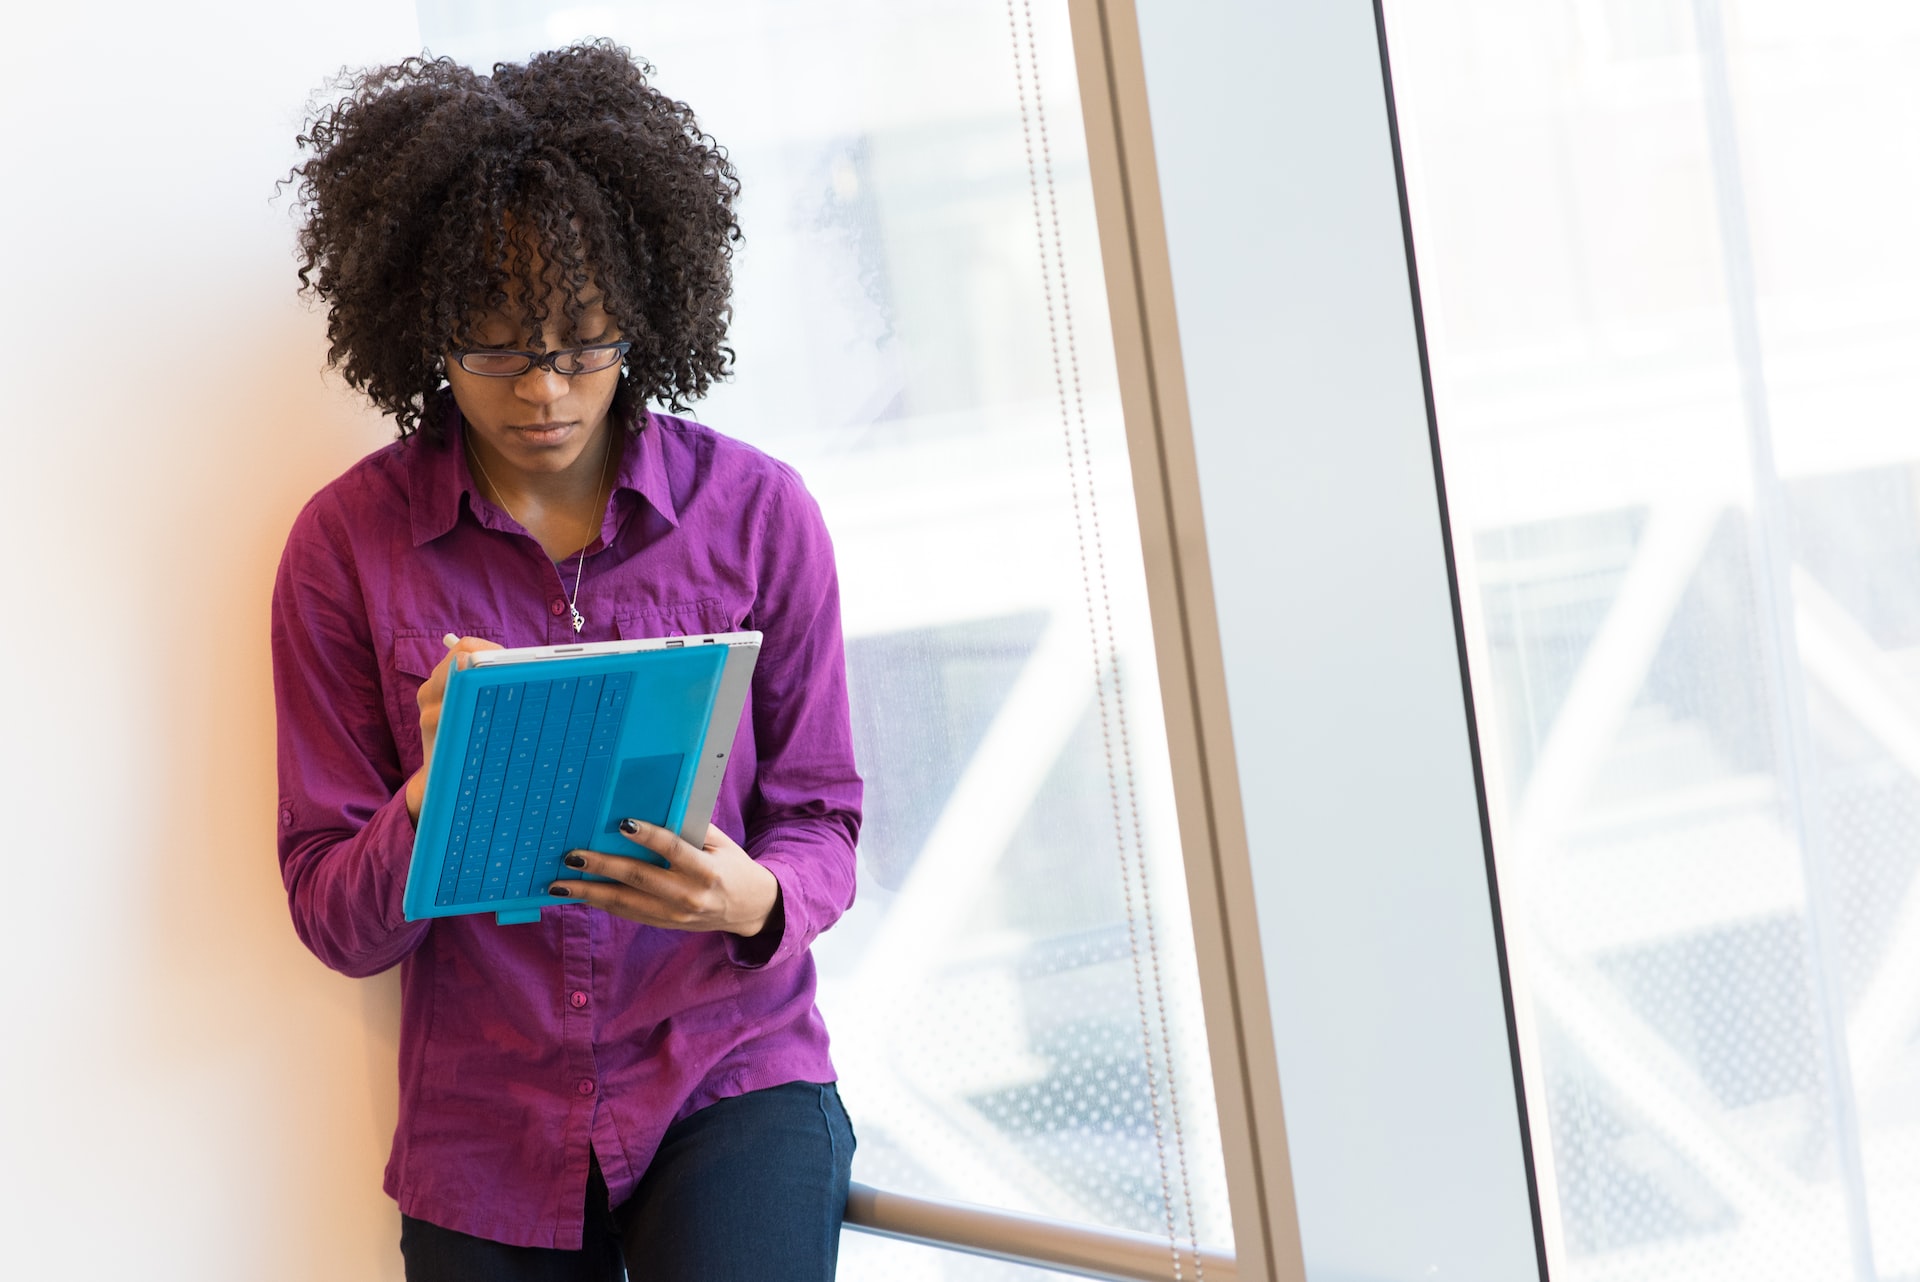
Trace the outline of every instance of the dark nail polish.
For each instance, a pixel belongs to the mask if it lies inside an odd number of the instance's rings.
[[[567,898],[571,895],[564,883],[557,882],[550,885],[547,892],[554,897]]]
[[[563,862],[568,868],[583,869],[586,864],[584,857],[576,853],[568,853],[563,858]]]
[[[637,835],[639,829],[639,824],[634,820],[630,818],[625,818],[620,821],[619,828],[622,833],[629,836]]]

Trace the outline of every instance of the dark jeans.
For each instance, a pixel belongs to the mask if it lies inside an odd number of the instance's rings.
[[[584,1246],[577,1251],[503,1245],[402,1216],[401,1244],[408,1282],[617,1282],[630,1277],[633,1282],[828,1282],[834,1275],[855,1139],[834,1085],[792,1083],[719,1101],[672,1125],[631,1198],[613,1210],[597,1163],[588,1180]]]

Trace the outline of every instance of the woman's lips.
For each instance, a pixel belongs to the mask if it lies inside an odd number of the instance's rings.
[[[539,444],[555,443],[564,438],[575,425],[569,421],[522,425],[512,425],[511,430],[530,443]]]

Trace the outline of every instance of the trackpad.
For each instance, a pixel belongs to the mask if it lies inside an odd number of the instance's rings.
[[[608,794],[606,832],[616,832],[622,819],[631,817],[659,826],[666,825],[684,760],[681,754],[626,758],[619,764],[618,773]]]

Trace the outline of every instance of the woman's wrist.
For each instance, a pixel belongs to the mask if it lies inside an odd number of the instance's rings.
[[[757,884],[751,898],[757,911],[741,923],[731,927],[731,931],[743,938],[751,939],[761,934],[773,919],[780,904],[781,887],[773,873],[757,862],[749,861],[750,874]]]
[[[403,790],[405,798],[405,802],[410,818],[417,827],[423,803],[426,780],[426,769],[423,765],[407,782]]]

